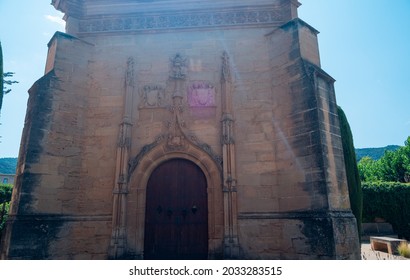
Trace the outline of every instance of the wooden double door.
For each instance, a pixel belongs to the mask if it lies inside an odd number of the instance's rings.
[[[205,176],[200,168],[192,162],[184,159],[172,159],[161,164],[153,171],[149,179],[146,192],[146,204],[144,246],[144,259],[207,259],[208,255],[208,215],[207,184]]]

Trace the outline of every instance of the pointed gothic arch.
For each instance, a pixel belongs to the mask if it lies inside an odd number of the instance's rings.
[[[204,150],[187,140],[183,149],[177,150],[169,148],[166,141],[161,141],[156,145],[152,145],[144,150],[136,157],[130,167],[126,208],[126,225],[127,253],[128,257],[142,259],[144,252],[144,232],[146,201],[146,190],[149,178],[154,170],[161,164],[171,159],[184,159],[193,163],[199,167],[204,174],[207,182],[208,202],[208,258],[221,258],[223,250],[224,228],[224,214],[222,176],[221,166]]]

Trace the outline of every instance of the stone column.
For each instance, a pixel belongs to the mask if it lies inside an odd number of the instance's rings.
[[[115,184],[113,190],[113,204],[112,227],[112,234],[110,246],[109,257],[113,259],[120,259],[124,257],[126,253],[126,209],[128,188],[128,184],[127,180],[128,176],[128,165],[131,145],[132,111],[134,84],[134,61],[132,57],[129,57],[127,63],[127,70],[125,80],[124,116],[120,126],[117,148],[116,173]]]
[[[232,114],[232,79],[228,54],[225,51],[222,56],[221,94],[222,102],[222,138],[221,140],[223,156],[223,181],[224,203],[224,258],[239,258],[239,251],[237,215],[237,199],[236,176],[235,153],[234,133],[233,129],[234,125],[234,120]]]

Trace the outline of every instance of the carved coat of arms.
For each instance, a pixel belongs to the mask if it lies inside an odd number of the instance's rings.
[[[146,85],[148,86],[144,86],[141,92],[142,101],[141,106],[142,107],[148,108],[163,107],[165,104],[165,95],[164,90],[161,86],[157,85]]]
[[[215,87],[211,84],[207,82],[199,81],[195,82],[194,81],[188,89],[188,101],[190,106],[195,107],[210,107],[215,106]]]

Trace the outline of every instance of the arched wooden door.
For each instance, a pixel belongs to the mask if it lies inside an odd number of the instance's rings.
[[[205,176],[200,168],[195,164],[190,161],[182,159],[172,159],[161,164],[153,171],[149,179],[146,192],[146,204],[144,246],[144,259],[207,259],[208,253],[208,230],[207,185]]]

